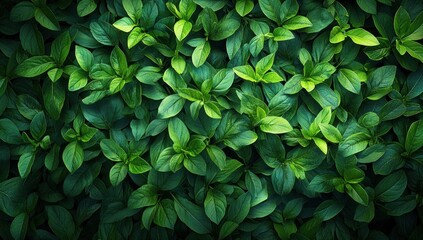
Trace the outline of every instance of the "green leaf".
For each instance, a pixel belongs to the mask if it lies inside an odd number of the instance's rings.
[[[174,31],[175,35],[179,41],[181,41],[187,37],[190,32],[192,28],[192,23],[186,20],[182,19],[181,19],[175,23],[174,27]]]
[[[237,0],[236,5],[235,3],[235,8],[238,14],[243,17],[245,16],[253,10],[254,6],[254,2],[250,0]]]
[[[26,178],[29,174],[31,171],[32,167],[34,163],[35,156],[33,152],[27,152],[23,154],[22,154],[19,159],[18,166],[19,173],[22,178]]]
[[[114,94],[120,92],[123,88],[124,87],[126,82],[123,79],[119,77],[112,79],[111,83],[110,81],[109,89],[110,93]]]
[[[81,68],[85,71],[89,71],[93,65],[94,61],[94,59],[93,55],[90,51],[83,47],[76,45],[75,48],[75,56],[78,63]]]
[[[298,147],[288,153],[287,157],[287,161],[289,162],[291,168],[295,173],[294,169],[298,167],[304,171],[309,171],[314,169],[318,167],[321,163],[325,157],[325,155],[317,148],[313,146],[310,146],[305,148],[299,147]]]
[[[198,68],[199,67],[203,65],[206,61],[209,55],[211,50],[210,43],[207,41],[206,41],[201,45],[197,46],[194,50],[192,54],[192,61],[194,66]]]
[[[268,116],[264,118],[259,122],[260,129],[264,132],[275,134],[281,134],[289,132],[293,130],[293,129],[289,122],[285,119],[281,117],[272,116]]]
[[[26,213],[21,213],[14,218],[10,226],[10,232],[13,238],[16,239],[25,239],[25,237],[27,233],[29,218],[28,214]]]
[[[130,18],[135,22],[137,22],[141,17],[143,5],[142,1],[134,0],[122,0],[122,4],[124,9]]]
[[[375,215],[375,206],[373,202],[370,202],[368,206],[360,205],[357,206],[354,216],[354,220],[360,222],[370,223],[373,219]]]
[[[147,161],[139,157],[134,158],[129,164],[129,169],[130,173],[135,174],[141,174],[147,172],[151,169],[151,167],[147,162]]]
[[[197,156],[190,158],[185,159],[183,162],[184,167],[190,172],[197,175],[204,176],[206,175],[207,167],[205,162],[201,155],[197,155]]]
[[[413,72],[408,75],[406,84],[408,88],[408,92],[406,96],[408,98],[406,99],[411,99],[415,98],[419,96],[423,93],[423,69],[419,68],[417,71]]]
[[[313,25],[310,27],[306,29],[304,29],[305,32],[310,33],[314,33],[318,32],[322,30],[328,26],[333,22],[334,18],[331,12],[326,8],[325,8],[317,6],[308,12],[306,16]]]
[[[217,190],[213,189],[209,189],[207,193],[206,197],[204,201],[204,206],[205,212],[209,219],[216,224],[219,224],[225,215],[226,211],[227,203],[225,195],[221,192]]]
[[[254,57],[257,57],[263,49],[264,47],[264,43],[265,39],[264,35],[258,35],[251,39],[249,47],[249,49],[251,53]]]
[[[295,38],[294,34],[289,30],[283,27],[277,27],[279,28],[275,28],[273,32],[274,37],[273,40],[276,41],[285,41],[290,40]]]
[[[247,193],[243,193],[242,195],[238,196],[238,198],[230,204],[227,215],[229,221],[232,221],[238,223],[242,223],[244,220],[248,215],[250,211],[251,203],[251,194]]]
[[[63,74],[63,70],[58,68],[52,68],[54,69],[50,69],[47,73],[47,74],[51,81],[56,82],[61,78]]]
[[[43,88],[43,95],[44,105],[46,109],[48,114],[55,120],[59,120],[61,112],[64,105],[66,93],[64,88],[59,82],[55,83],[54,83],[50,81],[44,81]]]
[[[333,218],[337,215],[343,210],[344,206],[342,202],[334,200],[327,200],[318,205],[314,212],[314,216],[322,220],[323,221],[327,221]]]
[[[298,15],[291,18],[283,23],[283,27],[289,30],[296,30],[304,28],[310,27],[313,25],[308,18],[303,16]]]
[[[58,31],[60,30],[60,26],[58,21],[56,17],[49,7],[46,5],[41,5],[37,7],[36,8],[34,13],[35,19],[42,26],[50,30],[54,31]]]
[[[221,69],[213,76],[212,81],[212,92],[220,94],[226,93],[228,89],[232,86],[234,79],[234,73],[232,70],[228,69]]]
[[[125,54],[124,53],[118,46],[115,46],[111,53],[110,58],[111,65],[114,70],[115,70],[117,74],[121,76],[127,72],[128,66]]]
[[[423,120],[419,120],[411,124],[409,129],[408,129],[405,143],[405,147],[406,151],[410,154],[416,151],[422,147],[423,147],[423,137],[421,133],[423,132]]]
[[[50,55],[55,61],[59,66],[63,65],[69,53],[72,41],[71,37],[68,31],[65,31],[54,40],[51,47],[51,51]]]
[[[207,149],[207,152],[210,158],[217,167],[222,170],[226,165],[226,155],[224,151],[218,147],[213,145],[209,145],[206,149]]]
[[[128,167],[125,163],[121,162],[119,162],[115,164],[114,165],[110,170],[109,175],[110,183],[113,185],[111,186],[116,186],[120,183],[126,178],[128,171]]]
[[[33,3],[28,1],[22,1],[13,6],[13,7],[10,12],[10,17],[11,21],[15,22],[19,22],[26,21],[34,17],[35,7]]]
[[[174,209],[174,203],[172,200],[168,199],[164,199],[159,202],[156,206],[156,211],[154,219],[154,223],[161,227],[167,228],[170,229],[174,229],[174,226],[177,220],[177,215]]]
[[[90,29],[91,33],[95,40],[104,45],[109,46],[113,46],[117,44],[118,40],[118,34],[117,29],[107,22],[103,21],[100,21],[96,22],[94,21],[90,23]]]
[[[79,168],[80,168],[84,160],[84,153],[83,149],[80,144],[76,141],[69,143],[65,148],[62,155],[63,161],[66,167],[69,171],[69,172],[73,173]]]
[[[329,38],[330,43],[335,44],[342,42],[345,40],[345,34],[339,26],[334,26],[331,31],[330,34],[330,40]]]
[[[158,199],[157,187],[151,184],[146,184],[133,191],[131,194],[128,201],[128,207],[134,209],[146,207],[155,205],[157,203]]]
[[[75,224],[73,218],[71,214],[68,210],[61,206],[53,205],[49,205],[45,207],[48,219],[48,224],[51,229],[55,235],[61,239],[64,239],[69,240],[74,239],[75,235]]]
[[[213,30],[214,31],[210,34],[209,38],[214,41],[220,41],[230,37],[231,36],[238,30],[240,26],[240,22],[238,18],[232,12],[221,19]]]
[[[185,103],[185,99],[181,98],[178,94],[172,94],[174,95],[170,95],[163,99],[158,108],[158,117],[164,119],[172,117],[177,115],[182,109]]]
[[[357,0],[357,3],[360,8],[365,12],[371,14],[376,14],[377,12],[377,4],[376,0]]]
[[[30,124],[30,131],[32,136],[37,140],[41,140],[45,133],[47,128],[47,124],[46,119],[44,112],[38,112],[33,118]]]
[[[411,21],[410,17],[407,11],[401,6],[400,6],[396,12],[394,18],[394,30],[396,34],[400,39],[404,37],[405,37],[406,33],[410,27]]]
[[[342,142],[342,136],[338,129],[335,127],[329,124],[325,123],[320,123],[319,126],[320,130],[325,138],[331,142],[334,143],[339,143],[341,140]]]
[[[0,119],[0,139],[4,142],[10,144],[21,144],[22,140],[21,135],[18,128],[15,123],[11,121],[12,120],[5,118],[7,119]]]
[[[411,195],[407,195],[409,196],[404,196],[395,201],[391,202],[385,204],[384,207],[387,211],[388,216],[401,216],[414,210],[415,210],[417,203],[415,196]]]
[[[128,49],[130,49],[137,45],[142,39],[146,36],[145,33],[143,33],[141,28],[140,27],[136,27],[134,28],[133,28],[128,37],[127,42]]]
[[[258,82],[258,80],[256,78],[256,74],[253,68],[249,65],[245,65],[243,66],[238,66],[234,68],[233,69],[236,75],[243,79],[254,82]]]
[[[261,9],[265,16],[275,22],[279,23],[279,11],[281,4],[278,2],[277,2],[270,0],[259,0],[259,5]]]
[[[367,82],[366,82],[370,89],[369,97],[368,98],[372,100],[377,100],[387,94],[390,90],[395,78],[397,68],[393,65],[387,65],[382,67],[378,68],[369,75]]]
[[[417,42],[413,41],[407,41],[403,42],[403,44],[404,48],[405,47],[407,52],[414,58],[418,59],[419,61],[423,62],[423,45]]]
[[[289,166],[285,165],[283,165],[274,169],[271,176],[272,184],[275,191],[277,193],[283,196],[289,194],[292,190],[296,181],[294,173]]]
[[[183,197],[176,196],[174,199],[174,207],[177,214],[180,220],[192,230],[199,234],[209,234],[212,230],[211,222],[210,221],[204,212],[202,208]]]
[[[344,88],[353,93],[358,94],[360,93],[361,88],[361,84],[359,76],[352,70],[343,68],[344,69],[340,69],[338,73],[337,78],[339,82]]]
[[[97,3],[94,1],[96,0],[82,0],[78,2],[77,9],[78,16],[83,17],[88,15],[92,13],[97,7]]]
[[[388,102],[384,105],[380,111],[379,116],[381,121],[386,121],[395,119],[401,117],[406,111],[406,107],[402,101],[398,99],[395,99]]]
[[[178,95],[185,99],[189,100],[190,101],[203,101],[203,93],[198,90],[190,88],[182,88],[178,89]]]
[[[90,166],[90,167],[86,165],[82,165],[74,174],[68,175],[65,179],[63,183],[63,191],[65,195],[71,197],[75,197],[82,193],[86,187],[89,187],[93,182],[100,172],[101,167],[101,163],[97,163]]]
[[[213,102],[208,101],[210,102],[206,102],[204,106],[205,113],[210,117],[216,119],[220,119],[222,116],[219,107]]]
[[[176,117],[171,119],[168,124],[168,128],[169,136],[175,145],[179,147],[180,148],[185,148],[187,145],[190,138],[190,135],[188,129],[184,123],[180,119]]]
[[[122,18],[113,23],[113,26],[118,29],[124,32],[131,32],[132,29],[137,26],[132,19],[128,17],[123,17],[125,18]]]
[[[255,67],[256,68],[256,72],[259,76],[263,76],[266,72],[270,70],[273,65],[275,55],[272,53],[263,58],[258,61]]]
[[[220,229],[219,234],[219,239],[224,239],[232,233],[238,228],[239,224],[236,223],[232,221],[225,221]]]
[[[369,198],[368,194],[364,188],[359,184],[347,184],[346,187],[346,191],[349,196],[355,201],[360,204],[367,206],[369,203]]]
[[[52,68],[56,66],[54,59],[48,56],[35,56],[29,58],[24,61],[19,65],[17,67],[15,71],[17,75],[24,77],[34,77],[38,76]]]
[[[344,157],[347,157],[359,152],[363,151],[367,146],[368,143],[370,139],[369,135],[365,133],[359,132],[360,133],[355,133],[345,138],[344,139],[344,140],[340,142],[339,146],[339,150]]]
[[[173,68],[178,74],[182,74],[185,70],[186,66],[186,62],[184,58],[180,55],[176,56],[174,56],[171,61],[171,64]]]
[[[71,91],[77,91],[83,88],[87,85],[89,77],[85,71],[81,69],[78,69],[71,73],[71,74],[69,78],[68,86],[68,90]]]
[[[104,155],[107,158],[112,161],[121,162],[119,161],[124,161],[127,159],[127,155],[126,153],[114,140],[110,139],[103,139],[102,141],[101,139],[100,146],[102,151]]]
[[[349,38],[350,37],[353,42],[359,45],[368,46],[376,46],[380,44],[376,37],[372,34],[366,30],[362,28],[357,28],[347,31],[346,34]]]
[[[398,171],[384,178],[376,185],[375,190],[375,198],[380,201],[385,202],[391,202],[396,200],[401,197],[401,196],[404,192],[407,186],[407,177],[404,171]]]

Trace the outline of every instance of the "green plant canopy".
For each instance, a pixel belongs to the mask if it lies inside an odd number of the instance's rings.
[[[8,0],[0,3],[0,239],[7,239],[247,239],[289,239],[348,240],[421,239],[423,229],[423,0],[56,0]]]

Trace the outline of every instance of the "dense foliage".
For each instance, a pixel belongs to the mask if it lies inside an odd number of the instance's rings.
[[[20,1],[0,1],[0,239],[264,239],[418,239],[423,233],[423,94],[423,2],[416,0],[176,0],[96,0]]]

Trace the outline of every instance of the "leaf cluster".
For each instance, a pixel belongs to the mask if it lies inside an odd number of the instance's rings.
[[[410,0],[212,0],[78,0],[2,1],[0,26],[0,238],[7,239],[351,239],[419,239],[423,231],[423,2]]]

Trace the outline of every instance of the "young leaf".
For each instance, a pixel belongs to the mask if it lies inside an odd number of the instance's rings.
[[[74,173],[82,164],[84,160],[84,153],[83,149],[80,144],[76,141],[72,141],[74,142],[69,143],[65,148],[62,155],[63,161],[66,167],[69,171],[69,172]]]
[[[327,123],[320,123],[319,126],[320,130],[325,138],[331,142],[334,143],[338,143],[342,140],[342,136],[338,129],[335,127]]]
[[[103,153],[109,160],[118,162],[126,160],[127,156],[126,152],[113,140],[111,139],[104,139],[100,141],[100,146]]]
[[[358,75],[352,70],[343,68],[344,69],[340,69],[338,73],[338,80],[341,85],[346,89],[351,92],[357,94],[359,94],[361,89],[361,83]]]
[[[423,147],[423,135],[421,134],[423,131],[423,120],[418,120],[420,121],[413,122],[408,130],[406,137],[405,146],[406,151],[410,154]]]
[[[164,119],[172,117],[177,115],[182,109],[184,105],[185,101],[186,100],[182,98],[177,94],[172,94],[174,95],[170,95],[163,99],[158,108],[158,117]]]
[[[171,119],[168,124],[168,128],[169,136],[175,145],[180,146],[178,147],[184,148],[186,147],[190,138],[190,135],[188,129],[184,123],[180,119],[176,117]]]
[[[72,40],[70,35],[68,31],[65,31],[57,38],[53,41],[50,55],[60,67],[63,64],[68,56],[70,49]]]
[[[196,47],[192,55],[192,61],[194,66],[198,68],[206,62],[207,58],[209,55],[211,50],[210,43],[207,41],[206,41],[201,45]]]
[[[17,75],[24,77],[33,77],[38,76],[52,68],[56,66],[54,59],[48,56],[36,56],[29,58],[24,61],[19,65],[17,67],[15,71]]]
[[[192,28],[192,23],[186,20],[182,19],[175,23],[174,28],[174,32],[178,40],[181,41],[187,37],[190,32]]]
[[[259,124],[260,129],[264,132],[275,134],[281,134],[289,132],[293,130],[293,129],[289,122],[285,119],[281,117],[271,116],[267,116],[260,121]]]
[[[26,152],[21,155],[19,159],[18,166],[19,176],[20,174],[21,178],[25,178],[28,177],[28,176],[31,171],[32,167],[34,163],[35,155],[33,152]]]
[[[240,66],[233,68],[233,72],[234,71],[236,75],[243,79],[254,82],[255,82],[259,81],[256,78],[256,74],[253,68],[249,65],[243,65],[245,66]]]
[[[283,23],[283,27],[289,30],[296,30],[313,26],[312,22],[306,17],[298,15],[291,18]]]
[[[346,34],[349,38],[350,37],[353,42],[359,45],[368,46],[376,46],[380,44],[377,38],[372,34],[366,30],[362,28],[357,28],[347,31]]]
[[[128,167],[125,163],[121,162],[117,162],[110,170],[109,174],[110,184],[111,182],[112,186],[116,186],[120,183],[126,178],[128,171]]]
[[[60,30],[60,26],[58,21],[56,17],[49,7],[46,5],[41,5],[37,7],[36,8],[34,13],[35,19],[41,25],[46,28],[53,31],[58,31]]]
[[[235,3],[235,8],[238,14],[243,17],[245,16],[253,10],[254,6],[254,5],[253,1],[249,0],[237,0],[236,5]]]
[[[123,7],[130,18],[135,22],[137,22],[141,17],[143,5],[142,1],[134,0],[122,0],[122,3]]]

